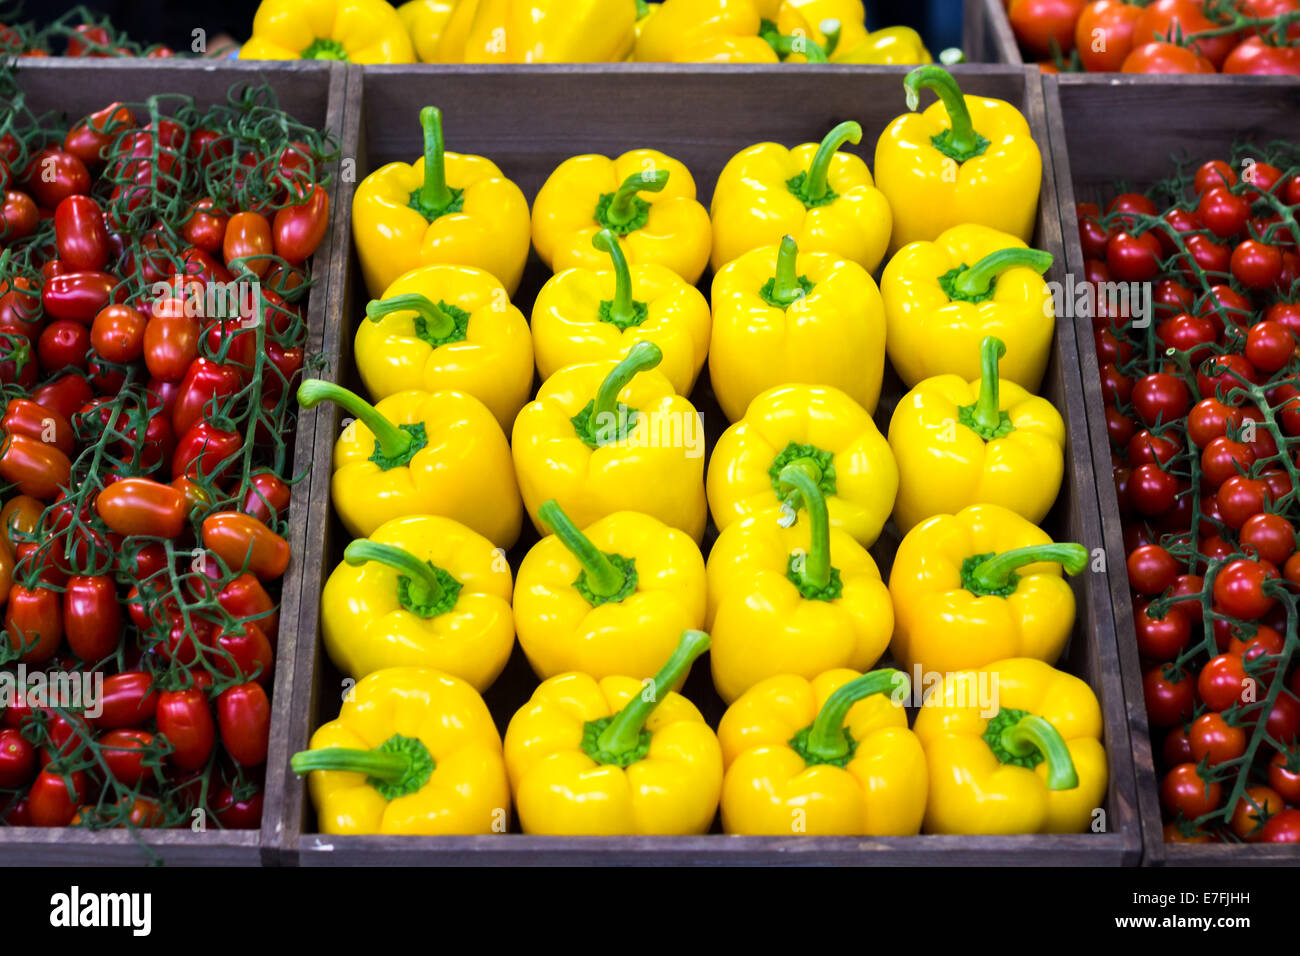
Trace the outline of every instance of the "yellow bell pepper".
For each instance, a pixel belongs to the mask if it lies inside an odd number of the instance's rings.
[[[538,63],[613,62],[625,60],[634,47],[637,11],[635,0],[460,0],[437,45],[435,60],[441,62],[490,63]]]
[[[715,272],[754,248],[778,245],[786,234],[793,237],[803,252],[828,252],[853,261],[874,273],[888,246],[892,212],[883,194],[876,188],[865,162],[860,157],[837,151],[844,142],[860,143],[862,127],[851,121],[836,125],[820,144],[810,143],[789,149],[772,142],[751,146],[732,157],[720,174],[711,205],[713,244],[711,261]]]
[[[779,474],[782,496],[796,490],[806,510],[791,528],[792,507],[753,516],[728,526],[716,540],[707,561],[708,603],[707,625],[712,635],[711,667],[715,688],[728,704],[764,678],[785,674],[812,678],[825,671],[845,667],[863,671],[873,666],[888,645],[894,618],[888,591],[870,554],[845,531],[830,527],[824,494],[809,473],[798,462],[786,465]]]
[[[666,267],[654,264],[629,266],[615,234],[604,229],[593,237],[593,246],[609,254],[614,268],[599,272],[583,268],[570,268],[552,277],[539,292],[532,311],[532,326],[538,371],[544,381],[565,366],[623,358],[637,341],[653,341],[664,354],[659,368],[680,395],[689,394],[704,363],[709,345],[711,318],[708,302],[699,290]]]
[[[381,299],[369,301],[366,310],[368,321],[360,322],[355,341],[355,360],[364,385],[376,400],[401,391],[450,389],[466,392],[483,402],[507,431],[531,392],[533,376],[533,348],[528,322],[513,304],[501,283],[489,273],[471,267],[441,264],[421,267],[408,272],[387,288]]]
[[[837,60],[835,54],[847,47],[855,47],[866,39],[868,32],[865,25],[866,12],[862,0],[782,0],[785,6],[794,10],[802,17],[808,28],[807,35],[833,63]]]
[[[1087,684],[1036,659],[1009,659],[976,670],[949,674],[925,696],[914,729],[925,749],[931,782],[924,826],[926,833],[971,834],[1073,833],[1088,830],[1105,798],[1108,775],[1100,708]]]
[[[703,477],[704,435],[700,417],[688,400],[676,394],[667,378],[654,370],[663,355],[653,341],[637,342],[623,359],[568,367],[550,377],[516,419],[511,443],[518,483],[528,512],[540,533],[547,533],[538,511],[543,503],[553,498],[579,527],[586,527],[617,511],[639,511],[687,533],[698,543],[702,540],[707,514]]]
[[[419,62],[439,62],[439,49],[457,7],[462,4],[462,0],[410,0],[397,8],[397,14],[406,28]]]
[[[518,287],[529,250],[529,208],[522,191],[493,163],[484,157],[444,152],[441,112],[435,107],[425,107],[419,114],[424,133],[425,156],[412,164],[392,162],[371,173],[357,186],[352,205],[352,231],[369,296],[379,298],[396,279],[416,267],[439,263],[463,265],[481,269],[498,279],[512,296]]]
[[[456,391],[407,391],[396,393],[371,406],[353,392],[331,383],[311,378],[299,385],[298,402],[307,409],[331,400],[353,416],[334,447],[331,501],[345,527],[355,537],[367,537],[388,520],[412,514],[435,514],[454,519],[503,548],[509,548],[518,537],[522,521],[522,510],[506,437],[487,407],[470,395]]]
[[[415,54],[404,24],[394,8],[385,0],[262,0],[254,16],[252,35],[239,51],[240,59],[261,60],[321,59],[367,64],[413,63]]]
[[[548,177],[535,199],[532,212],[532,240],[540,259],[555,272],[576,267],[598,270],[606,265],[606,255],[592,243],[595,235],[606,228],[620,237],[627,260],[634,265],[657,264],[667,267],[692,284],[698,281],[708,263],[711,235],[708,213],[696,199],[696,185],[690,172],[681,162],[655,150],[637,149],[613,159],[592,153],[568,158]]]
[[[871,413],[876,409],[884,370],[885,328],[883,304],[874,280],[860,264],[826,252],[800,252],[794,239],[786,235],[780,245],[753,250],[721,269],[712,283],[713,324],[709,360],[711,382],[723,413],[733,422],[741,418],[752,399],[773,386],[794,383],[831,386],[842,390]]]
[[[989,335],[1002,339],[1007,351],[1001,366],[1002,376],[1035,393],[1040,388],[1055,332],[1054,299],[1042,275],[1053,263],[1052,253],[1030,249],[1018,238],[985,226],[964,224],[944,231],[934,242],[917,241],[900,250],[884,268],[881,285],[887,327],[886,342],[891,363],[908,388],[933,375],[955,374],[968,381],[980,376],[980,343]]]
[[[956,375],[941,375],[922,381],[898,402],[889,425],[889,442],[897,461],[900,483],[894,510],[894,522],[902,534],[932,515],[951,515],[972,504],[1000,505],[1038,525],[1045,517],[1057,498],[1063,477],[1066,434],[1063,420],[1051,403],[1008,381],[999,382],[998,360],[1004,349],[999,338],[987,337],[981,347],[984,369],[981,379],[968,383]]]
[[[1051,663],[1059,658],[1075,622],[1075,598],[1061,570],[1078,575],[1088,564],[1088,551],[1078,543],[1054,543],[1046,533],[1015,513],[996,505],[973,505],[953,515],[938,515],[910,530],[898,546],[889,581],[895,620],[892,656],[910,671],[947,672],[975,668],[1009,657],[1031,657]]]
[[[607,677],[599,681],[583,673],[568,673],[545,680],[511,720],[505,738],[506,762],[522,828],[526,833],[552,835],[687,835],[707,832],[716,814],[723,775],[721,751],[716,737],[696,707],[684,697],[667,689],[682,684],[692,663],[709,645],[709,635],[692,630],[685,632],[669,660],[654,678]]]
[[[886,195],[894,215],[890,254],[911,242],[932,240],[954,225],[976,222],[1029,240],[1033,233],[1042,173],[1042,158],[1024,117],[1010,104],[997,99],[963,95],[949,72],[933,63],[913,70],[905,79],[908,107],[916,110],[920,88],[934,88],[940,99],[922,113],[907,113],[893,120],[877,141],[874,167],[877,187]]]
[[[293,755],[290,765],[296,774],[310,774],[308,785],[322,834],[377,834],[430,835],[505,833],[509,823],[510,793],[500,736],[482,699],[470,684],[431,668],[402,667],[378,671],[359,681],[344,700],[338,719],[322,725],[312,737],[309,750]]]
[[[702,627],[706,608],[705,564],[698,547],[686,534],[646,515],[628,511],[611,514],[580,531],[554,501],[542,504],[539,517],[554,530],[531,549],[520,566],[515,596],[515,626],[522,646],[536,674],[543,679],[573,670],[598,679],[618,675],[649,678],[678,644],[682,631]]]
[[[783,0],[664,0],[658,12],[638,31],[634,59],[645,62],[678,62],[777,63],[784,59],[794,62],[826,62],[826,56],[813,29],[794,3]]]
[[[889,516],[899,484],[899,473],[891,449],[865,410],[842,391],[827,386],[785,385],[766,390],[751,402],[744,417],[721,435],[710,456],[706,482],[709,510],[720,531],[749,516],[778,509],[784,504],[798,502],[798,496],[779,495],[779,475],[786,464],[799,463],[817,482],[826,499],[831,525],[845,530],[864,546],[873,544]]]
[[[932,62],[932,57],[919,34],[913,28],[902,26],[893,26],[861,35],[855,41],[846,34],[830,56],[831,62],[878,65],[899,65],[928,64]]]
[[[508,660],[514,644],[514,625],[511,606],[512,578],[506,558],[490,541],[451,519],[429,515],[396,518],[381,525],[369,538],[352,541],[345,549],[344,558],[325,583],[321,597],[321,633],[328,656],[342,673],[357,680],[384,668],[407,666],[432,667],[466,681],[481,693],[491,686]]]
[[[787,675],[772,677],[752,687],[726,710],[718,729],[725,770],[721,806],[724,832],[743,835],[906,836],[920,833],[928,784],[924,750],[908,726],[904,706],[910,690],[907,676],[896,670],[877,670],[864,675],[850,669],[836,669],[809,679]]]

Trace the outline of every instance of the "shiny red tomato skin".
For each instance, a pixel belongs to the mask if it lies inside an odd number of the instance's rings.
[[[164,692],[159,695],[155,717],[159,734],[168,739],[174,749],[167,759],[171,765],[183,770],[198,770],[206,765],[215,742],[215,729],[206,695],[196,687]]]
[[[1195,704],[1195,680],[1185,672],[1173,679],[1164,674],[1166,665],[1159,664],[1146,671],[1143,682],[1145,704],[1150,722],[1156,727],[1172,727],[1183,723],[1192,715]]]
[[[1192,762],[1173,767],[1162,780],[1161,795],[1163,805],[1172,816],[1180,812],[1189,820],[1194,820],[1212,812],[1220,806],[1222,799],[1222,786],[1217,782],[1207,782],[1199,775],[1197,765]]]

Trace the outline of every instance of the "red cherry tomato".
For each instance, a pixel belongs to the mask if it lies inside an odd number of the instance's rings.
[[[1197,679],[1197,691],[1207,707],[1215,711],[1225,710],[1241,699],[1247,686],[1247,679],[1240,656],[1221,654],[1211,659],[1202,669]]]
[[[1174,586],[1178,575],[1178,563],[1166,549],[1158,545],[1152,544],[1140,547],[1128,555],[1127,562],[1127,569],[1131,586],[1140,593],[1153,596],[1158,595]]]
[[[1277,569],[1265,562],[1249,559],[1237,559],[1221,568],[1214,580],[1213,590],[1215,602],[1232,616],[1249,620],[1257,619],[1268,613],[1275,604],[1276,599],[1267,593],[1266,582],[1278,577]]]
[[[1189,742],[1195,764],[1204,760],[1211,766],[1241,757],[1245,752],[1248,741],[1246,730],[1241,727],[1229,724],[1219,712],[1209,712],[1194,720],[1188,733]]]
[[[1266,289],[1274,285],[1282,274],[1282,254],[1278,247],[1249,238],[1237,245],[1232,253],[1230,262],[1232,274],[1246,289],[1257,290]]]
[[[1143,682],[1145,704],[1150,722],[1156,727],[1170,727],[1184,723],[1192,714],[1195,704],[1195,682],[1189,673],[1176,673],[1173,677],[1165,675],[1166,665],[1159,664],[1146,671]]]
[[[1220,806],[1223,797],[1221,784],[1207,781],[1199,775],[1197,764],[1185,763],[1172,768],[1163,779],[1161,787],[1162,804],[1171,815],[1181,813],[1188,821],[1193,821],[1212,812]]]
[[[264,689],[258,683],[245,683],[228,689],[218,697],[217,712],[223,746],[233,759],[242,766],[258,766],[265,762],[269,745],[270,703]]]
[[[1190,624],[1185,614],[1178,607],[1172,607],[1159,619],[1148,616],[1149,605],[1143,604],[1135,608],[1134,619],[1138,650],[1145,658],[1156,661],[1171,661],[1187,646],[1190,635]]]
[[[183,770],[199,770],[206,765],[215,741],[215,729],[207,699],[202,690],[195,688],[164,692],[159,695],[156,711],[157,732],[169,741],[174,750],[167,759],[170,764]]]
[[[1250,204],[1242,195],[1234,193],[1223,187],[1212,187],[1201,193],[1197,208],[1197,216],[1208,229],[1220,238],[1231,238],[1241,233],[1245,226],[1250,213]]]

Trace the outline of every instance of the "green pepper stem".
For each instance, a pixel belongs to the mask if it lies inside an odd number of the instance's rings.
[[[617,414],[618,396],[621,391],[639,372],[651,369],[659,365],[663,357],[660,348],[652,342],[643,340],[636,343],[601,383],[594,401],[592,412],[592,420],[597,423],[605,419],[601,417]]]
[[[1047,763],[1047,788],[1054,791],[1072,789],[1079,785],[1077,772],[1064,739],[1052,724],[1040,716],[1029,714],[1002,732],[1000,740],[1003,747],[1014,756],[1025,757],[1036,751],[1042,754]]]
[[[697,630],[688,630],[683,633],[678,645],[667,662],[651,681],[649,696],[643,691],[626,704],[600,734],[597,744],[601,751],[614,754],[624,753],[636,747],[645,724],[649,717],[671,690],[686,674],[695,660],[709,647],[710,639],[707,633]]]
[[[378,323],[387,315],[400,311],[416,311],[425,319],[430,335],[435,338],[441,338],[450,334],[455,328],[454,320],[425,295],[417,293],[407,293],[380,300],[370,300],[365,308],[368,320]]]
[[[373,778],[394,784],[399,783],[410,770],[411,758],[403,753],[330,747],[296,753],[291,758],[291,769],[300,775],[315,771],[337,771],[361,773]]]
[[[823,48],[809,37],[801,33],[794,36],[778,34],[767,34],[763,37],[778,55],[783,58],[796,53],[804,55],[808,63],[825,63],[829,62],[827,53]]]
[[[844,722],[851,707],[857,702],[871,695],[881,693],[894,693],[897,687],[904,696],[910,692],[910,682],[903,672],[892,669],[882,669],[867,673],[840,686],[827,699],[815,719],[805,747],[810,754],[828,763],[841,759],[849,753],[849,743],[843,732]]]
[[[421,109],[419,116],[424,138],[424,180],[421,190],[421,202],[428,208],[440,210],[451,204],[453,196],[446,182],[445,165],[445,153],[441,111],[438,107],[429,106]]]
[[[606,252],[610,255],[616,279],[616,292],[610,308],[610,319],[621,328],[635,323],[636,313],[633,304],[632,284],[629,264],[614,232],[608,229],[603,229],[592,238],[592,245],[599,250]]]
[[[336,384],[317,379],[309,379],[301,383],[297,391],[297,400],[302,407],[311,409],[323,401],[332,401],[360,420],[374,435],[384,455],[391,458],[399,458],[408,452],[413,440],[409,433],[401,429],[379,413],[375,408],[355,393]]]
[[[617,593],[623,588],[626,576],[609,560],[608,556],[593,544],[571,520],[554,499],[539,506],[539,517],[552,531],[559,540],[579,561],[586,573],[586,582],[592,593],[600,597],[608,597]]]
[[[825,498],[819,486],[806,469],[796,463],[792,463],[781,470],[778,481],[783,485],[790,485],[800,494],[806,507],[810,524],[810,545],[800,575],[806,586],[819,590],[825,588],[830,582],[831,573],[828,511]]]
[[[798,282],[797,265],[798,245],[792,236],[786,235],[782,239],[779,247],[772,291],[772,299],[787,308],[805,295],[805,288]]]
[[[981,378],[979,396],[974,409],[974,417],[977,425],[992,432],[998,428],[1001,418],[999,389],[1000,385],[999,368],[999,359],[1005,355],[1005,345],[1001,340],[993,336],[987,336],[981,342]]]
[[[1054,543],[1014,549],[997,554],[977,565],[971,574],[972,581],[983,591],[994,592],[1007,587],[1015,570],[1026,565],[1043,562],[1059,563],[1069,575],[1076,575],[1086,567],[1089,553],[1083,545],[1076,543]]]
[[[995,280],[1009,268],[1028,267],[1043,275],[1052,265],[1054,258],[1050,252],[1023,248],[1008,248],[989,254],[974,265],[964,270],[953,279],[953,288],[963,296],[980,297],[988,295]]]
[[[822,141],[810,165],[806,179],[804,191],[808,200],[819,201],[825,196],[828,186],[827,180],[830,164],[840,147],[846,142],[860,144],[862,136],[862,127],[855,121],[846,121],[835,126]]]
[[[977,135],[963,95],[956,81],[950,73],[941,66],[929,63],[908,73],[904,81],[907,105],[910,110],[917,110],[919,103],[919,91],[926,88],[934,90],[943,103],[951,124],[951,145],[954,151],[964,154],[976,149]]]
[[[419,594],[412,595],[414,604],[423,605],[435,604],[443,599],[443,588],[431,566],[403,549],[395,546],[366,539],[353,540],[345,549],[343,558],[348,565],[359,566],[372,561],[383,564],[398,571],[411,579],[412,587],[419,587]]]
[[[842,25],[838,19],[829,18],[820,22],[818,28],[825,38],[825,42],[823,51],[828,58],[832,56],[838,47],[842,32]]]
[[[657,169],[652,172],[646,171],[635,173],[628,177],[619,188],[610,202],[605,215],[612,225],[621,226],[633,219],[637,212],[634,201],[640,191],[660,193],[669,182],[670,174],[668,170]]]

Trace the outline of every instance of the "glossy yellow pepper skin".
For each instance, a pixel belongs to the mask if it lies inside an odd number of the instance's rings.
[[[371,173],[357,186],[352,205],[352,231],[368,294],[377,299],[400,277],[416,267],[440,263],[470,266],[486,271],[500,281],[512,297],[518,286],[528,254],[530,222],[528,204],[519,187],[504,176],[496,165],[484,157],[444,152],[441,113],[436,107],[425,107],[419,114],[425,137],[425,156],[412,164],[392,162]]]
[[[655,150],[637,149],[613,159],[592,153],[568,158],[548,177],[535,199],[532,212],[532,242],[540,258],[554,273],[576,267],[598,270],[607,266],[608,255],[593,245],[593,237],[605,228],[617,234],[628,262],[634,265],[655,264],[665,266],[692,284],[698,281],[708,262],[712,234],[707,212],[696,199],[696,185],[690,172],[681,162]]]
[[[511,302],[503,284],[486,272],[466,266],[432,265],[407,272],[367,306],[367,319],[360,322],[355,340],[355,362],[367,391],[376,399],[412,389],[431,391],[448,389],[466,392],[485,404],[506,432],[531,392],[533,372],[532,336],[526,318]]]
[[[1043,161],[1024,117],[1010,104],[997,99],[962,95],[950,73],[933,63],[910,72],[905,81],[909,108],[916,109],[920,88],[934,88],[941,98],[922,113],[907,113],[893,120],[877,141],[874,167],[877,187],[886,195],[894,215],[890,254],[915,241],[931,241],[952,226],[975,222],[1009,233],[1027,242],[1034,232]]]
[[[973,505],[953,515],[936,515],[909,531],[898,547],[888,583],[896,619],[891,654],[908,671],[946,672],[976,668],[1009,657],[1033,657],[1053,664],[1060,656],[1074,624],[1075,597],[1061,570],[1077,575],[1087,566],[1088,552],[1081,544],[1055,544],[1045,532],[1015,513],[996,505]]]
[[[774,676],[755,685],[729,707],[718,728],[725,770],[721,807],[724,832],[741,835],[906,836],[919,834],[926,803],[928,780],[923,746],[907,726],[908,678],[897,670],[882,670],[863,675],[854,670],[836,669],[808,679],[787,675]]]
[[[981,378],[968,383],[956,375],[941,375],[923,380],[898,402],[889,425],[889,442],[897,461],[901,487],[894,508],[895,523],[902,534],[930,516],[954,514],[972,504],[1000,505],[1039,525],[1058,497],[1064,471],[1065,427],[1061,416],[1049,402],[1008,381],[999,381],[998,360],[1003,347],[999,339],[989,336],[981,346],[984,369]]]
[[[785,59],[791,62],[826,62],[826,55],[819,44],[821,36],[797,8],[797,4],[781,0],[664,0],[659,9],[639,31],[634,56],[638,61],[687,63],[710,62],[775,64]],[[764,33],[765,22],[776,27]]]
[[[777,246],[753,250],[718,271],[712,284],[713,326],[709,360],[711,382],[722,410],[731,422],[739,420],[754,397],[774,386],[793,383],[831,386],[842,390],[871,413],[875,411],[884,371],[885,331],[883,303],[871,275],[858,264],[830,253],[802,253],[789,235]]]
[[[708,606],[707,624],[712,636],[711,666],[715,689],[728,704],[763,679],[784,674],[812,678],[825,671],[844,667],[866,671],[878,660],[888,644],[894,619],[887,589],[870,554],[845,531],[829,526],[825,499],[816,481],[796,462],[780,472],[783,493],[797,492],[803,503],[794,525],[784,527],[792,508],[748,517],[724,529],[707,558]]]
[[[722,784],[722,758],[717,738],[696,707],[684,697],[667,689],[683,682],[693,660],[708,646],[708,634],[688,630],[664,667],[650,680],[614,676],[598,681],[589,675],[573,672],[546,679],[511,720],[505,738],[506,761],[522,827],[525,833],[552,835],[686,835],[706,833],[715,817]]]
[[[480,695],[468,683],[432,668],[401,667],[378,671],[359,681],[346,695],[338,718],[321,726],[312,737],[309,750],[292,756],[291,765],[296,774],[310,773],[308,787],[322,834],[459,835],[505,833],[509,824],[510,792],[500,736]]]
[[[239,50],[240,59],[263,60],[317,59],[348,61],[361,64],[410,63],[415,61],[415,53],[402,20],[387,0],[262,0],[255,14],[250,38]]]
[[[864,34],[855,42],[847,36],[842,39],[830,58],[831,62],[878,65],[899,65],[928,64],[932,62],[932,57],[919,34],[912,27],[894,26]]]
[[[632,50],[635,38],[636,8],[634,0],[460,0],[444,29],[436,50],[436,61],[492,64],[610,62],[625,60]]]
[[[708,303],[701,291],[664,266],[654,265],[629,266],[615,234],[604,229],[593,238],[593,244],[608,253],[613,267],[599,272],[584,268],[570,268],[552,277],[538,293],[531,315],[538,373],[544,381],[565,366],[622,359],[638,341],[653,341],[664,354],[658,370],[666,376],[679,394],[688,396],[704,363],[709,345],[712,318]]]
[[[891,363],[908,388],[931,376],[955,374],[968,381],[981,375],[980,345],[986,336],[997,336],[1007,349],[1000,366],[1002,377],[1035,393],[1041,385],[1053,340],[1055,319],[1053,295],[1042,275],[1054,261],[1049,252],[1029,249],[1016,237],[985,226],[963,225],[947,229],[932,242],[917,241],[900,250],[887,265],[880,280],[887,325],[887,350]]]
[[[705,563],[698,547],[689,536],[647,515],[628,511],[611,514],[580,531],[553,501],[541,506],[541,519],[554,531],[531,548],[521,565],[515,595],[515,625],[521,644],[537,676],[543,679],[576,670],[597,680],[618,675],[641,679],[651,677],[676,646],[683,631],[702,627],[706,609]]]
[[[804,252],[828,252],[856,262],[872,273],[879,266],[888,245],[892,218],[889,204],[874,184],[865,162],[859,157],[838,150],[846,142],[860,143],[862,130],[855,121],[838,124],[820,144],[808,143],[789,149],[775,143],[758,143],[733,156],[721,172],[711,205],[713,244],[711,260],[715,272],[752,249],[777,245],[789,234]]]
[[[540,533],[547,531],[538,518],[540,505],[553,498],[577,525],[583,528],[614,512],[631,510],[647,514],[690,535],[697,543],[702,540],[707,513],[703,476],[704,436],[700,417],[688,400],[676,394],[667,378],[653,369],[663,354],[652,341],[638,342],[623,360],[572,366],[556,373],[543,383],[535,400],[521,411],[515,422],[511,444],[515,469],[527,511]]]
[[[894,454],[868,413],[848,395],[829,386],[785,385],[766,390],[751,402],[744,417],[725,431],[716,444],[709,460],[706,483],[710,512],[719,531],[746,517],[779,509],[788,500],[778,494],[780,472],[786,465],[796,461],[806,467],[825,495],[831,525],[844,529],[866,548],[875,542],[893,507],[900,480]]]
[[[397,13],[408,33],[419,62],[439,62],[439,49],[450,22],[461,0],[409,0],[397,8]]]
[[[492,541],[498,547],[507,549],[517,540],[522,522],[522,510],[506,437],[490,411],[478,400],[460,391],[408,391],[396,393],[371,406],[354,393],[331,383],[313,379],[303,382],[298,391],[299,404],[309,409],[322,401],[333,401],[356,418],[346,427],[334,447],[331,501],[343,524],[354,537],[367,537],[388,520],[412,514],[434,514],[452,518]]]
[[[489,540],[451,519],[430,515],[416,515],[386,521],[367,539],[354,540],[344,551],[344,559],[327,579],[321,595],[321,632],[327,654],[342,673],[357,680],[386,667],[433,667],[470,683],[480,693],[490,687],[505,666],[514,644],[514,624],[511,606],[512,578],[506,557]]]
[[[924,828],[927,833],[970,834],[1074,833],[1090,830],[1106,797],[1108,770],[1099,703],[1087,684],[1038,660],[1018,658],[995,662],[977,670],[944,675],[943,683],[930,691],[918,714],[914,730],[925,749],[931,780]]]

